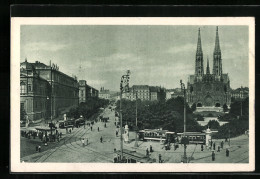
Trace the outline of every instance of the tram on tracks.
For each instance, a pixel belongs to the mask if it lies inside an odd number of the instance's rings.
[[[186,137],[188,138],[189,144],[201,144],[205,145],[206,143],[206,133],[202,132],[185,132],[185,138]],[[181,139],[183,136],[184,138],[184,134],[182,133],[177,133],[178,138]]]
[[[67,128],[71,128],[75,126],[75,119],[68,119],[70,120],[63,121],[59,121],[59,128],[62,129]]]
[[[64,129],[64,128],[68,128],[77,127],[77,128],[84,125],[85,123],[85,122],[84,118],[80,117],[82,118],[75,119],[71,119],[64,121],[65,120],[59,121],[59,128]]]
[[[176,136],[175,132],[167,131],[169,130],[152,129],[143,129],[145,130],[141,130],[138,132],[139,138],[139,140],[144,141],[150,140],[153,141],[166,141],[171,143],[175,142],[175,138]]]

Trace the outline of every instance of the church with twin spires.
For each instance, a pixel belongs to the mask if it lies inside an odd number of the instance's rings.
[[[204,62],[203,55],[201,38],[200,29],[198,31],[198,38],[196,54],[195,59],[195,74],[189,76],[187,87],[187,96],[186,100],[190,106],[194,104],[198,107],[223,107],[224,103],[229,107],[231,102],[230,85],[230,81],[227,73],[223,73],[222,68],[222,61],[220,45],[219,39],[218,28],[217,26],[216,31],[215,46],[213,54],[213,72],[210,71],[209,63],[209,59],[207,57],[207,62],[206,73],[204,73]]]

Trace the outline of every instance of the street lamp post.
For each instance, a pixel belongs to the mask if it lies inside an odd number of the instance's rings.
[[[185,138],[186,136],[186,93],[185,84],[181,82],[183,81],[181,79],[180,81],[181,89],[183,90],[184,94],[184,128],[183,137]],[[186,151],[186,141],[185,139],[184,149],[184,156],[183,161],[185,164],[187,160]]]
[[[121,78],[120,87],[120,132],[121,148],[121,159],[123,159],[123,133],[122,118],[122,96],[123,92],[128,91],[129,91],[129,82],[130,74],[130,70],[127,70],[127,74],[122,76]]]
[[[136,128],[135,141],[135,147],[138,147],[137,136],[138,127],[137,122],[137,90],[136,93]]]
[[[230,146],[230,128],[229,130],[229,148]]]

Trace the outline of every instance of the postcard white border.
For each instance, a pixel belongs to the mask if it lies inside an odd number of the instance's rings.
[[[22,17],[11,18],[11,73],[10,79],[11,83],[11,119],[10,128],[11,139],[10,143],[11,151],[11,172],[216,172],[255,171],[255,21],[254,17],[188,17],[178,17],[174,18],[170,17],[161,18],[161,17],[146,18],[142,17],[124,18],[96,18],[91,17],[85,18],[55,18],[49,17],[45,18],[31,17],[26,18]],[[191,163],[187,164],[165,164],[131,164],[101,163],[20,163],[20,124],[19,120],[20,116],[20,88],[19,84],[20,78],[20,25],[201,25],[247,25],[249,28],[249,89],[249,110],[250,114],[249,129],[249,164],[195,164]]]

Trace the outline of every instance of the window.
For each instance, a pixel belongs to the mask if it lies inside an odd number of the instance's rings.
[[[31,86],[32,85],[28,85],[28,91],[32,91]]]
[[[20,92],[21,94],[25,94],[26,92],[26,86],[24,82],[21,82],[20,85]]]

